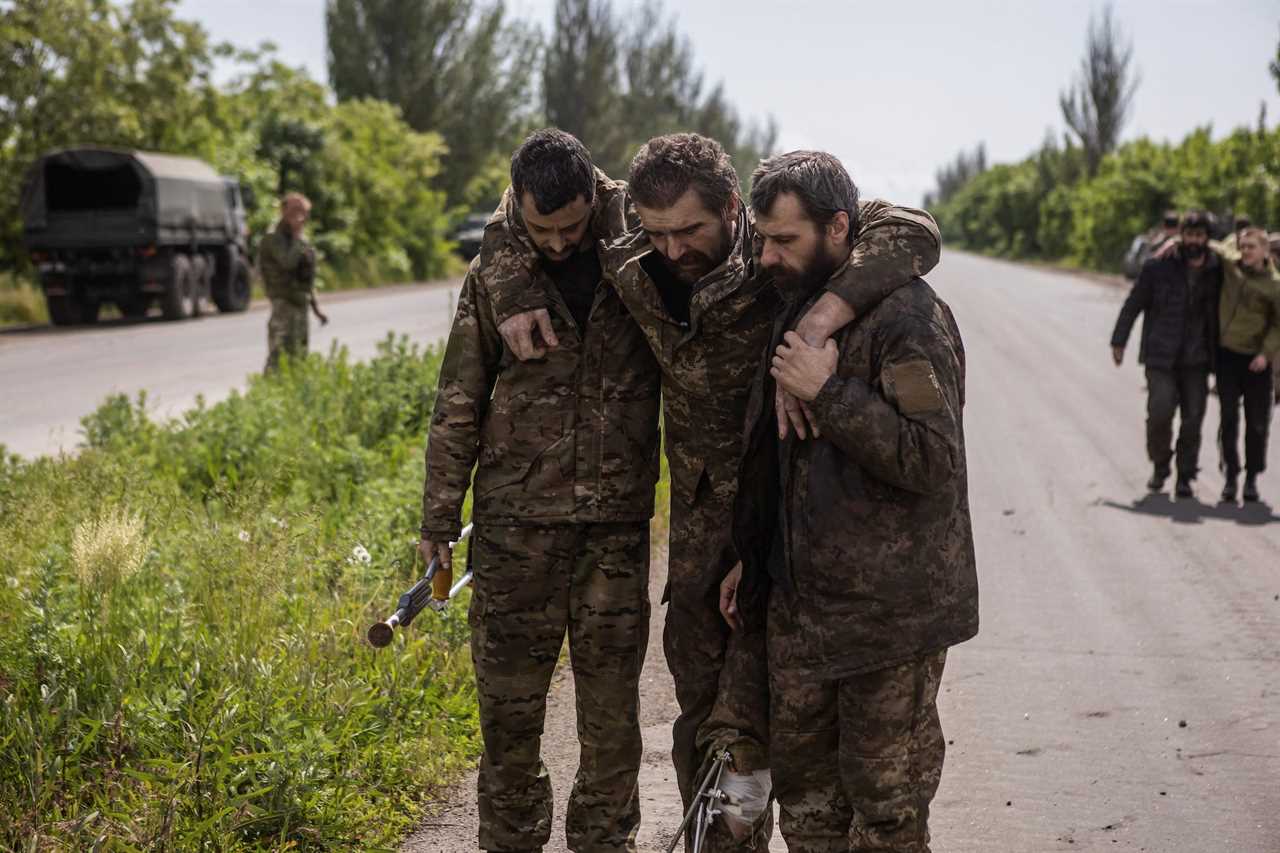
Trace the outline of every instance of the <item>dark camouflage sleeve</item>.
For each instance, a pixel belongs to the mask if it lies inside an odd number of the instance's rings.
[[[858,315],[864,314],[887,295],[915,277],[924,276],[936,266],[940,258],[941,242],[940,232],[932,216],[924,210],[897,206],[881,200],[862,202],[859,207],[860,225],[849,259],[826,286],[826,290],[840,297],[852,307]]]
[[[479,450],[482,425],[499,369],[502,347],[479,270],[481,266],[478,258],[473,263],[464,281],[440,371],[435,407],[431,421],[426,450],[426,474],[423,498],[422,535],[435,540],[454,540],[461,530],[461,510]]]
[[[880,390],[857,377],[831,376],[811,405],[822,436],[880,481],[914,493],[927,494],[939,490],[958,472],[962,462],[963,356],[958,338],[950,330],[945,308],[938,305],[932,318],[913,311],[895,319],[884,329],[885,337],[880,350]]]
[[[1113,331],[1111,346],[1121,348],[1125,347],[1136,319],[1150,304],[1154,263],[1149,261],[1142,269],[1122,307]]]

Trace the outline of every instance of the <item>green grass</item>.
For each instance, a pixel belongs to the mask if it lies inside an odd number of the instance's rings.
[[[0,326],[11,325],[46,324],[49,320],[46,305],[42,292],[30,282],[13,274],[0,272]]]
[[[440,615],[425,613],[386,650],[376,652],[363,641],[364,633],[420,571],[414,545],[420,502],[423,438],[433,399],[440,354],[389,339],[369,364],[351,364],[341,351],[289,365],[280,375],[254,381],[247,392],[164,425],[147,419],[144,400],[110,399],[84,422],[87,447],[75,457],[22,461],[5,455],[0,473],[0,850],[143,850],[376,849],[393,846],[418,817],[425,796],[466,767],[478,751],[474,691],[466,647],[465,602]]]

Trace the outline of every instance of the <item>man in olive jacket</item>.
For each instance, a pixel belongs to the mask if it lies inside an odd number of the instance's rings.
[[[567,632],[575,680],[581,760],[566,814],[567,845],[571,851],[634,851],[640,816],[637,781],[642,749],[638,712],[638,681],[647,645],[649,533],[658,468],[659,370],[642,333],[613,290],[604,285],[591,232],[595,217],[622,216],[621,193],[605,193],[583,145],[569,134],[547,129],[533,134],[513,156],[508,208],[486,228],[485,246],[466,276],[441,368],[427,451],[420,548],[425,558],[451,562],[449,543],[459,535],[463,502],[474,473],[469,569],[475,574],[469,620],[484,747],[478,780],[479,848],[506,853],[539,850],[550,840],[553,794],[540,751],[547,692]],[[544,291],[559,346],[538,360],[518,361],[503,347],[489,289],[519,268]],[[518,206],[524,226],[513,228],[508,218]]]
[[[1114,363],[1120,367],[1129,335],[1139,314],[1145,315],[1138,359],[1145,367],[1148,390],[1146,430],[1148,455],[1154,467],[1147,487],[1154,492],[1162,489],[1175,454],[1171,447],[1174,415],[1180,412],[1181,420],[1176,448],[1177,477],[1175,491],[1177,497],[1191,497],[1198,467],[1202,425],[1208,398],[1208,375],[1212,371],[1218,343],[1218,304],[1223,272],[1217,257],[1208,251],[1209,219],[1202,211],[1190,211],[1182,220],[1179,247],[1169,255],[1147,261],[1118,315],[1111,342]]]
[[[768,159],[753,174],[752,202],[763,262],[784,298],[751,395],[734,522],[735,543],[743,564],[738,600],[750,630],[766,623],[771,707],[771,763],[783,834],[790,850],[927,852],[929,805],[940,781],[945,745],[935,703],[948,648],[977,634],[978,595],[963,434],[964,350],[949,307],[919,277],[892,289],[868,280],[859,288],[871,304],[821,348],[810,346],[791,329],[850,255],[849,234],[858,228],[857,190],[838,160],[826,153],[798,151]],[[811,440],[778,439],[774,416],[775,382],[809,405],[819,434]]]
[[[306,355],[308,349],[309,329],[307,312],[309,306],[323,325],[328,320],[315,301],[314,289],[316,265],[314,249],[304,237],[304,229],[310,215],[311,203],[304,195],[295,192],[285,195],[281,202],[281,218],[275,229],[263,238],[259,247],[258,266],[271,307],[268,329],[268,356],[264,370],[268,372],[276,370],[281,355],[287,353],[293,357]]]

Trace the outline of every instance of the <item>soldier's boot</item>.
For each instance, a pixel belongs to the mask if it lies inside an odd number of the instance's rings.
[[[1247,472],[1243,493],[1244,502],[1257,502],[1261,499],[1257,486],[1257,472]]]
[[[1156,493],[1161,491],[1165,482],[1169,475],[1169,469],[1156,466],[1153,471],[1152,475],[1148,481],[1147,486],[1150,492]]]
[[[1192,485],[1192,479],[1190,476],[1179,474],[1176,481],[1175,494],[1178,498],[1188,498],[1193,497],[1194,493]]]
[[[1233,473],[1228,473],[1225,482],[1221,496],[1221,502],[1235,504],[1238,488],[1237,475]]]

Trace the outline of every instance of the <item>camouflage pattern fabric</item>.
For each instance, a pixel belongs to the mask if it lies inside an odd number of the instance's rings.
[[[566,830],[568,849],[583,852],[634,851],[640,816],[637,780],[642,751],[638,712],[638,683],[648,639],[649,530],[646,523],[536,526],[478,525],[472,539],[469,566],[475,573],[469,619],[484,745],[478,782],[479,847],[487,851],[522,851],[541,848],[549,839],[552,820],[552,789],[540,752],[548,687],[567,632],[575,683],[581,761],[568,804]]]
[[[460,529],[462,505],[475,464],[473,521],[505,524],[537,524],[564,522],[646,521],[652,516],[659,450],[658,418],[660,376],[640,331],[611,288],[599,287],[585,332],[580,331],[554,285],[534,267],[533,279],[550,297],[551,320],[562,345],[541,359],[522,363],[506,352],[497,330],[489,289],[490,275],[500,276],[521,259],[508,248],[488,246],[477,257],[464,281],[440,373],[436,405],[429,431],[421,533],[437,540],[456,538]]]
[[[815,679],[808,673],[789,670],[786,659],[770,660],[770,682],[774,705],[771,750],[774,791],[780,805],[780,827],[790,853],[841,853],[858,852],[929,853],[928,815],[931,802],[939,786],[946,748],[936,704],[946,653],[939,651],[890,667],[840,679]]]
[[[729,631],[718,611],[718,584],[735,562],[730,533],[747,397],[763,346],[768,341],[778,300],[769,278],[757,273],[751,224],[744,209],[739,221],[734,246],[726,261],[693,286],[688,327],[672,318],[641,262],[655,251],[643,231],[634,227],[601,252],[605,274],[644,333],[662,371],[663,419],[671,482],[671,522],[664,648],[682,713],[673,725],[673,762],[686,808],[699,767],[708,751],[732,744],[736,760],[747,766],[764,766],[767,717],[763,655],[755,658],[755,678],[733,681],[739,691],[760,685],[760,695],[725,697],[726,722],[708,721],[717,702]],[[850,259],[828,286],[857,309],[872,302],[879,287],[887,291],[936,266],[941,248],[937,227],[926,213],[871,200],[860,207],[861,225]],[[493,286],[517,295],[494,301],[506,307],[495,321],[550,303],[545,289],[515,273]],[[500,218],[509,224],[518,221],[518,212],[509,198]],[[615,181],[597,196],[616,199],[619,184]],[[609,227],[622,220],[615,214]],[[625,202],[611,202],[627,210]]]
[[[316,260],[314,250],[305,238],[295,238],[285,224],[281,221],[274,230],[263,237],[259,247],[258,270],[263,280],[264,289],[268,298],[285,300],[299,306],[307,306],[314,286]]]
[[[309,325],[308,310],[305,304],[300,306],[287,299],[272,298],[270,316],[268,322],[268,356],[264,369],[265,373],[277,370],[282,354],[288,354],[292,359],[307,355],[309,340]]]

